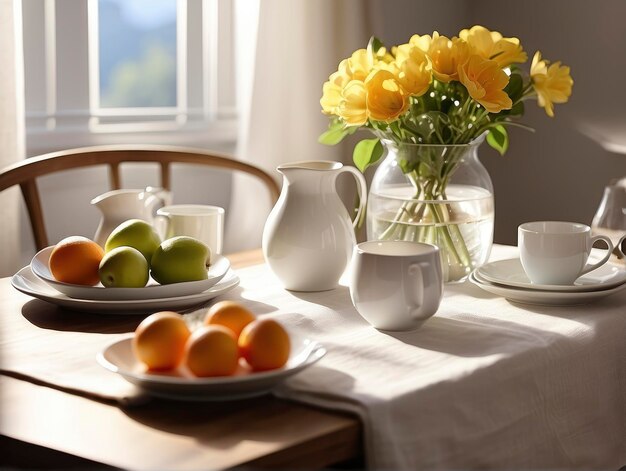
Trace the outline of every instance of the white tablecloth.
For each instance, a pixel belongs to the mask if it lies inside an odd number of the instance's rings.
[[[439,312],[415,332],[392,335],[375,330],[360,317],[351,304],[347,287],[316,293],[286,292],[265,264],[240,270],[241,287],[220,299],[239,299],[257,314],[275,316],[291,329],[322,342],[329,353],[316,365],[290,379],[276,394],[301,402],[358,413],[364,424],[366,458],[370,467],[390,469],[546,468],[617,469],[626,464],[626,290],[588,306],[566,307],[517,306],[466,283],[447,286]],[[88,315],[51,310],[39,301],[18,315],[0,316],[1,347],[0,372],[34,379],[72,392],[134,404],[146,398],[140,391],[95,363],[95,355],[108,343],[133,331],[140,319]],[[515,248],[495,246],[492,258],[506,258],[515,255]],[[188,316],[191,320],[201,317],[204,311]]]
[[[333,409],[356,412],[364,422],[366,458],[370,467],[390,469],[539,468],[592,468],[617,469],[626,464],[626,290],[589,306],[545,307],[516,305],[487,293],[470,284],[447,285],[439,312],[416,332],[396,334],[381,333],[368,325],[351,306],[347,287],[321,293],[298,293],[282,290],[265,265],[241,270],[243,294],[253,309],[271,312],[286,324],[320,341],[328,348],[328,355],[315,367],[295,377],[277,392],[280,396]],[[513,247],[494,247],[493,258],[508,258],[517,253]]]

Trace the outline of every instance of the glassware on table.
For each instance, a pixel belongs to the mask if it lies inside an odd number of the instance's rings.
[[[387,151],[386,157],[376,170],[370,189],[367,216],[367,240],[401,240],[434,244],[440,247],[445,282],[464,280],[474,268],[479,267],[487,261],[492,247],[494,224],[494,202],[492,182],[488,173],[479,160],[478,149],[485,137],[481,136],[468,144],[456,145],[438,145],[383,142]]]
[[[614,180],[605,188],[603,196],[597,211],[593,219],[591,227],[593,235],[604,235],[610,238],[615,248],[611,260],[613,262],[618,262],[626,265],[626,259],[622,250],[620,250],[620,240],[626,233],[626,177],[619,180]]]

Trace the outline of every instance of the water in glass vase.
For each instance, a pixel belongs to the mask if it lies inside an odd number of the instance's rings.
[[[404,185],[390,185],[380,192],[370,192],[368,204],[369,217],[367,230],[368,239],[405,240],[435,244],[440,248],[444,273],[446,281],[461,281],[476,267],[486,262],[489,256],[494,226],[494,202],[492,193],[482,188],[474,186],[449,184],[446,189],[445,200],[423,200],[413,199],[411,188]]]

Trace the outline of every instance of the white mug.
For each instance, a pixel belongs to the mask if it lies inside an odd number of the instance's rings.
[[[351,265],[350,292],[353,304],[361,316],[377,329],[395,331],[413,330],[418,328],[437,311],[441,301],[443,290],[442,266],[438,247],[430,244],[401,241],[370,241],[358,244],[354,249]]]
[[[572,285],[577,278],[599,267],[607,262],[613,249],[612,241],[606,236],[591,236],[591,228],[585,224],[555,221],[526,222],[518,227],[518,245],[520,252],[520,259],[525,272],[532,283],[538,284],[561,285]],[[593,264],[587,264],[593,243],[601,239],[609,245],[606,254],[600,261]]]
[[[160,234],[163,240],[178,236],[188,236],[193,237],[201,241],[209,247],[211,255],[211,262],[213,262],[215,255],[222,253],[223,242],[224,220],[224,209],[220,207],[207,205],[185,204],[183,205],[175,205],[165,206],[157,210],[157,220],[162,223]]]

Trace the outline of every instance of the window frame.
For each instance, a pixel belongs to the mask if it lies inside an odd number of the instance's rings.
[[[74,0],[22,0],[24,33],[26,146],[28,156],[64,148],[121,143],[191,145],[221,149],[234,147],[237,134],[234,45],[234,19],[232,3],[228,0],[177,0],[177,106],[160,108],[99,108],[98,40],[97,0],[78,2]]]

